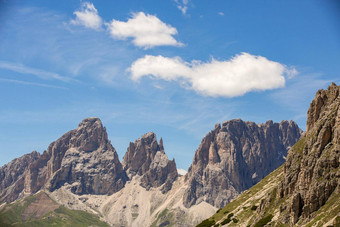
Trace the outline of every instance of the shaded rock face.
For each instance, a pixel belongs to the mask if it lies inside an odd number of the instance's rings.
[[[239,119],[225,122],[221,125],[217,124],[214,129],[203,139],[196,152],[192,163],[186,176],[186,180],[188,187],[183,198],[184,206],[189,207],[204,200],[205,201],[217,207],[223,206],[242,192],[255,184],[275,169],[284,163],[287,151],[292,145],[296,143],[301,136],[302,132],[294,121],[283,121],[280,123],[274,123],[271,121],[258,125],[253,122],[246,122]]]
[[[24,155],[19,158],[13,160],[4,166],[0,167],[0,203],[5,202],[10,202],[16,200],[20,195],[24,188],[24,182],[25,176],[24,174],[30,164],[36,160],[41,156],[37,151],[33,151],[32,153]]]
[[[137,175],[141,177],[141,186],[148,189],[151,187],[158,187],[163,185],[161,190],[164,193],[170,190],[173,182],[177,179],[178,175],[176,165],[174,160],[168,160],[168,158],[164,151],[163,143],[162,139],[160,139],[159,145],[157,141],[156,136],[153,132],[151,132],[144,135],[133,143],[131,142],[129,146],[125,155],[124,155],[122,164],[129,177],[131,178]]]
[[[292,199],[280,216],[283,222],[293,225],[300,220],[305,220],[309,218],[311,214],[325,204],[329,197],[334,193],[340,193],[340,171],[339,167],[340,157],[340,86],[336,86],[334,83],[325,90],[319,90],[316,94],[315,98],[310,105],[307,118],[307,130],[304,136],[289,152],[284,168],[284,175],[283,179],[279,185],[278,193],[281,198],[287,197]]]

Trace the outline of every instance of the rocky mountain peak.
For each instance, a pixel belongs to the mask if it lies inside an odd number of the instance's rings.
[[[101,120],[98,118],[91,117],[93,118],[87,118],[85,119],[79,124],[77,129],[73,131],[73,135],[69,142],[71,146],[76,147],[77,147],[81,150],[88,152],[93,151],[97,149],[101,146],[104,147],[109,143],[108,138],[105,127],[103,127]]]
[[[317,120],[321,117],[322,117],[322,113],[326,113],[324,112],[329,108],[330,104],[334,102],[339,96],[340,92],[340,88],[334,83],[333,83],[328,87],[327,91],[322,89],[318,90],[313,101],[311,102],[310,107],[307,114],[307,121],[306,128],[307,132],[312,128]]]
[[[66,185],[76,194],[111,194],[121,189],[125,184],[127,177],[118,158],[118,155],[108,139],[106,131],[99,118],[87,118],[82,121],[77,128],[66,133],[57,140],[51,143],[46,151],[35,160],[30,163],[22,175],[23,179],[23,190],[19,189],[16,193],[33,194],[43,188],[47,188],[50,192]]]
[[[163,141],[161,138],[158,144],[156,136],[153,132],[150,132],[145,134],[139,139],[133,143],[131,142],[129,146],[125,155],[124,155],[122,164],[129,177],[131,178],[137,175],[141,177],[141,185],[146,188],[163,186],[161,191],[165,192],[171,189],[173,181],[177,178],[178,175],[176,165],[174,160],[170,161],[164,151]]]
[[[68,182],[72,191],[77,194],[111,194],[121,189],[125,184],[127,177],[118,158],[117,152],[111,144],[108,138],[106,130],[99,118],[86,118],[79,124],[78,128],[67,133],[54,143],[58,146],[52,146],[51,152],[52,156],[47,166],[54,165],[60,161],[60,166],[52,175],[47,186],[50,190],[54,190]],[[56,160],[54,157],[58,157]]]
[[[194,156],[193,162],[188,171],[186,178],[188,186],[183,199],[185,207],[189,207],[202,201],[205,201],[217,207],[223,206],[243,191],[255,184],[276,168],[283,164],[289,147],[293,145],[300,137],[302,132],[294,122],[283,121],[279,123],[275,123],[271,120],[259,125],[253,122],[244,121],[240,119],[234,119],[232,120],[223,122],[222,125],[216,124],[214,129],[203,138]]]
[[[340,172],[339,168],[340,156],[340,97],[339,95],[340,87],[332,83],[327,90],[319,90],[316,94],[315,99],[311,102],[307,117],[307,131],[303,138],[290,150],[284,168],[284,176],[279,185],[279,196],[282,198],[292,198],[286,207],[281,208],[282,223],[287,223],[294,224],[298,221],[308,220],[312,213],[317,210],[326,203],[333,193],[336,198],[340,192]]]

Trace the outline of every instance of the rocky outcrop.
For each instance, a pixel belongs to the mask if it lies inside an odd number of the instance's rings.
[[[163,142],[161,137],[158,145],[156,136],[153,132],[149,132],[133,143],[131,142],[129,146],[125,155],[124,155],[122,164],[129,177],[131,178],[137,175],[141,177],[141,184],[144,188],[157,187],[163,185],[161,190],[164,193],[171,189],[173,183],[178,176],[176,165],[174,160],[168,160],[168,158],[164,151]]]
[[[8,194],[1,196],[2,201],[10,202],[14,200],[21,194],[28,195],[33,194],[41,189],[45,188],[51,191],[55,190],[66,184],[74,194],[111,194],[118,191],[123,188],[128,178],[118,158],[118,155],[108,139],[106,131],[99,118],[87,118],[82,121],[77,128],[66,133],[56,141],[50,144],[47,150],[40,155],[36,152],[24,156],[17,160],[15,160],[2,168],[1,180],[3,176],[5,181],[1,181],[1,187],[5,188],[4,193]],[[14,188],[13,196],[7,192],[10,188]],[[21,181],[16,184],[12,183],[17,179]]]
[[[274,123],[271,121],[258,125],[253,122],[246,122],[238,119],[225,122],[221,125],[217,124],[214,129],[203,139],[196,152],[192,163],[186,176],[186,180],[188,187],[184,196],[183,200],[186,207],[205,201],[217,207],[223,206],[242,192],[255,184],[275,169],[284,163],[287,154],[287,150],[300,138],[302,132],[294,121],[283,121],[280,123]]]
[[[284,175],[283,179],[279,185],[279,196],[282,198],[291,198],[291,200],[281,214],[282,222],[287,223],[294,224],[299,221],[308,220],[312,213],[316,211],[325,204],[332,194],[338,194],[340,191],[340,171],[339,167],[340,157],[340,86],[336,86],[334,83],[325,90],[319,90],[316,94],[315,98],[310,105],[307,118],[307,131],[305,135],[290,151],[284,167]]]
[[[0,168],[0,203],[5,202],[10,202],[16,200],[20,195],[24,188],[24,182],[25,176],[24,174],[30,164],[36,160],[40,157],[40,153],[33,151],[32,153],[24,155],[19,158],[17,158],[5,165]]]
[[[47,188],[52,191],[58,188],[66,183],[70,185],[71,191],[76,194],[111,194],[118,191],[124,187],[127,177],[118,158],[118,155],[108,139],[105,127],[103,127],[101,121],[97,118],[89,118],[82,121],[76,130],[73,130],[66,134],[59,140],[51,144],[48,151],[51,153],[51,158],[48,162],[48,174],[52,176],[47,185]]]
[[[46,151],[41,155],[35,152],[14,160],[0,169],[0,180],[1,198],[0,202],[11,202],[25,195],[30,195],[35,193],[42,189],[46,189],[52,191],[64,186],[75,194],[81,195],[84,194],[109,195],[122,189],[128,179],[127,172],[131,178],[137,175],[141,177],[141,186],[148,189],[151,187],[161,187],[162,192],[164,193],[171,189],[173,183],[178,177],[175,161],[169,161],[164,151],[162,138],[158,144],[155,133],[149,133],[144,135],[134,143],[130,143],[128,150],[124,158],[124,169],[118,158],[117,153],[109,141],[106,131],[99,118],[87,118],[82,121],[77,128],[66,133],[57,140],[51,143]]]

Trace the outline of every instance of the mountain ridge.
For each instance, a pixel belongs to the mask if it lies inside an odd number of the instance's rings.
[[[219,208],[223,206],[238,195],[243,191],[249,188],[282,164],[285,160],[288,150],[300,137],[302,133],[294,121],[284,121],[274,124],[272,120],[262,124],[236,119],[219,124],[215,125],[215,129],[205,136],[196,152],[192,163],[186,176],[186,180],[190,185],[190,189],[186,192],[184,200],[185,206],[189,207],[202,199],[211,204]]]
[[[1,197],[1,202],[11,202],[43,191],[56,201],[67,208],[86,211],[99,216],[112,225],[140,226],[150,225],[155,226],[169,224],[177,226],[191,226],[210,216],[217,210],[218,206],[210,201],[201,198],[206,195],[201,195],[195,203],[189,206],[185,204],[186,193],[192,190],[189,180],[189,173],[182,177],[178,174],[175,160],[169,160],[165,152],[162,137],[158,142],[155,133],[151,132],[145,134],[135,141],[130,143],[121,162],[107,135],[106,130],[99,118],[85,118],[76,128],[66,133],[49,145],[48,149],[41,154],[35,152],[18,160],[33,156],[31,163],[26,163],[16,175],[17,182],[8,181]],[[282,161],[286,148],[291,142],[289,135],[294,139],[300,136],[301,132],[296,123],[285,121],[278,123],[268,122],[261,124],[243,121],[239,119],[217,124],[214,130],[218,130],[229,138],[227,131],[231,130],[237,134],[246,134],[245,125],[250,125],[254,128],[264,128],[262,134],[274,132],[281,136],[280,151],[273,140],[268,140],[268,144],[273,147],[272,156]],[[213,165],[217,165],[221,157],[218,149],[209,144],[208,153],[196,157],[198,162],[203,162]],[[8,177],[13,170],[0,167],[4,177]],[[255,143],[248,143],[246,149],[256,150]],[[239,160],[230,158],[230,162],[234,162],[239,166]],[[241,148],[232,151],[239,154],[243,152]],[[232,188],[226,186],[225,190],[231,192]],[[207,188],[206,194],[215,189]],[[212,195],[218,197],[223,193],[216,193]],[[224,145],[225,141],[223,139],[218,143]],[[239,193],[232,194],[231,198],[236,197]],[[256,176],[260,178],[266,174]],[[247,185],[243,188],[251,187]]]

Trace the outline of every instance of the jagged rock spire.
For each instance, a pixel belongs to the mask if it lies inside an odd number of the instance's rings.
[[[175,181],[178,175],[176,165],[174,160],[170,161],[164,151],[163,142],[162,137],[160,140],[159,145],[157,141],[156,136],[153,132],[149,132],[133,143],[131,142],[128,148],[126,153],[123,158],[123,166],[129,177],[131,178],[137,175],[141,176],[141,186],[146,188],[163,186],[161,191],[165,192],[171,189],[173,181]]]

